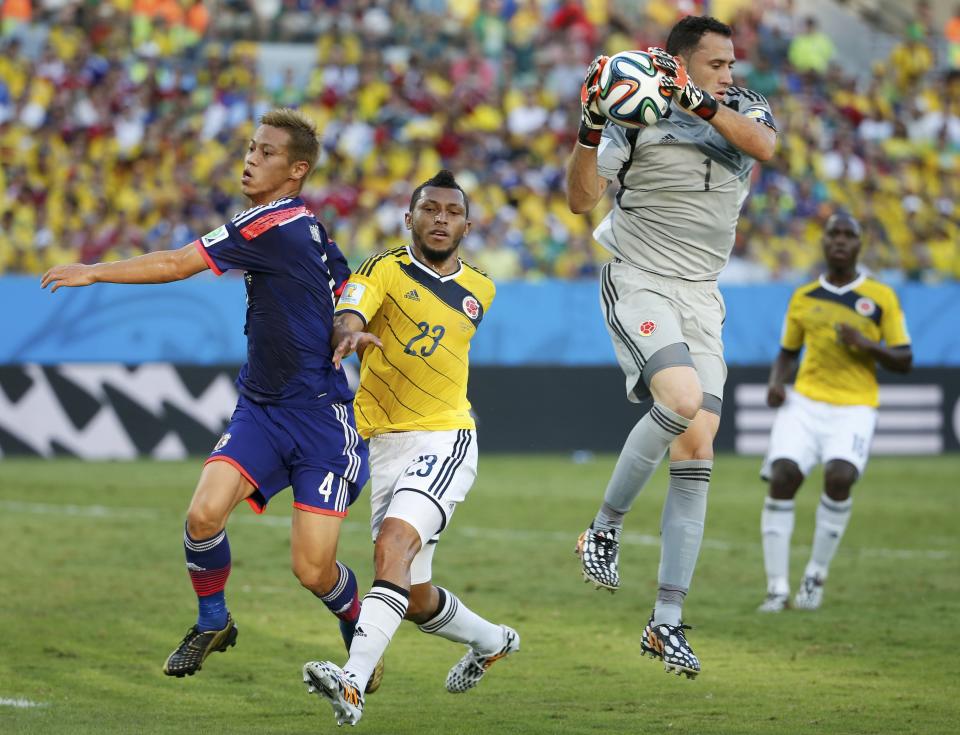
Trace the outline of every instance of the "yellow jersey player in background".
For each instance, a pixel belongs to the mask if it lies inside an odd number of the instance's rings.
[[[330,702],[338,723],[356,724],[362,715],[364,687],[402,620],[412,620],[423,632],[468,645],[467,653],[449,670],[445,685],[450,693],[462,693],[474,687],[493,663],[519,649],[519,635],[511,628],[489,622],[466,607],[452,592],[432,584],[432,559],[440,533],[446,528],[457,505],[464,500],[478,472],[476,432],[467,397],[469,345],[494,298],[495,284],[483,273],[459,259],[459,245],[469,228],[469,201],[450,171],[444,170],[415,189],[405,221],[412,243],[371,257],[356,270],[341,295],[334,324],[334,363],[357,350],[361,355],[360,385],[355,401],[359,432],[370,443],[372,528],[375,545],[375,581],[364,599],[348,660],[342,669],[331,662],[308,662],[303,669],[305,684]]]
[[[894,290],[858,272],[857,261],[861,245],[861,227],[851,215],[835,214],[827,220],[822,243],[827,272],[816,281],[797,289],[791,298],[784,325],[780,352],[770,372],[767,403],[778,409],[761,475],[770,483],[762,514],[761,525],[768,595],[759,612],[780,612],[789,606],[789,546],[794,524],[794,496],[813,465],[824,463],[824,488],[818,508],[811,556],[793,603],[799,609],[818,609],[829,567],[849,520],[852,504],[851,487],[864,471],[876,420],[879,391],[875,364],[903,374],[912,368],[912,352],[904,317]],[[785,383],[794,372],[802,347],[804,352],[793,391],[786,391]]]

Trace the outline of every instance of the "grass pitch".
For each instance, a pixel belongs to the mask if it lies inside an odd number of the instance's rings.
[[[663,673],[662,665],[639,657],[639,635],[652,607],[659,554],[656,536],[667,476],[661,471],[630,514],[621,559],[623,588],[614,596],[583,584],[572,546],[598,505],[614,459],[602,456],[578,465],[563,456],[506,457],[481,454],[480,478],[439,545],[434,576],[481,615],[516,626],[522,637],[521,652],[496,666],[477,689],[462,696],[445,693],[443,678],[464,649],[404,624],[387,653],[384,687],[368,698],[360,732],[402,733],[737,733],[955,733],[960,719],[960,667],[955,626],[960,618],[960,545],[957,528],[959,458],[874,459],[856,491],[853,519],[832,569],[822,610],[763,616],[754,611],[765,595],[758,522],[765,488],[757,481],[757,460],[723,456],[715,468],[703,551],[685,613],[704,672],[694,682]],[[280,496],[262,518],[239,507],[229,527],[234,564],[226,594],[241,631],[237,647],[210,657],[199,675],[177,681],[161,674],[162,662],[195,618],[195,601],[183,564],[181,522],[201,463],[121,463],[0,460],[0,532],[7,561],[0,569],[0,733],[323,733],[337,730],[328,706],[300,683],[300,667],[306,659],[345,659],[334,618],[289,573],[289,494]],[[356,568],[363,593],[372,579],[367,499],[363,495],[344,526],[340,557]],[[815,473],[798,497],[791,578],[795,586],[808,555],[821,476]]]

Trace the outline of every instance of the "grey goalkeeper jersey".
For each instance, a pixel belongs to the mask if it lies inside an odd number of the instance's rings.
[[[754,160],[727,141],[713,126],[673,105],[669,116],[646,128],[628,129],[611,123],[605,127],[598,152],[598,174],[605,179],[620,181],[615,206],[594,232],[595,239],[615,256],[641,269],[660,275],[695,281],[715,280],[729,259],[740,211],[749,189],[749,179]],[[723,104],[776,130],[770,107],[763,95],[738,87],[729,87]]]

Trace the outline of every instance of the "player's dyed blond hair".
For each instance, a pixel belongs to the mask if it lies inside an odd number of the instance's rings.
[[[303,181],[307,178],[315,166],[319,156],[319,145],[315,123],[299,112],[289,108],[278,108],[261,115],[260,124],[269,126],[284,130],[288,133],[290,139],[287,148],[287,156],[288,162],[305,161],[309,164],[309,170]]]

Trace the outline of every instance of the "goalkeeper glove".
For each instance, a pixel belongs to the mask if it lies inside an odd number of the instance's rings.
[[[678,63],[676,74],[667,74],[661,78],[661,89],[673,98],[680,107],[696,115],[705,121],[709,121],[716,115],[719,108],[719,103],[712,95],[698,87],[688,75],[683,65]]]
[[[647,52],[655,66],[670,76],[676,77],[681,65],[678,59],[662,48],[658,47],[648,47]]]
[[[601,73],[608,60],[607,56],[602,55],[595,58],[588,68],[581,90],[581,119],[578,134],[578,142],[587,147],[596,148],[599,144],[606,119],[604,115],[600,112],[596,102],[599,95],[599,81]]]

